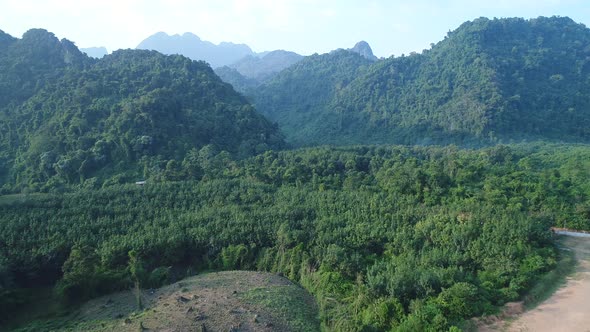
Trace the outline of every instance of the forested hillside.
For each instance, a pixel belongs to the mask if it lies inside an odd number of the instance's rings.
[[[263,56],[247,56],[228,66],[235,69],[246,77],[262,82],[268,79],[284,69],[300,61],[304,57],[296,53],[280,50],[278,50],[269,52]]]
[[[224,66],[215,69],[215,73],[225,82],[231,85],[237,91],[245,95],[251,95],[252,91],[263,83],[258,80],[253,78],[249,78],[245,76],[235,69],[228,66]]]
[[[360,75],[368,69],[369,65],[373,62],[356,53],[345,50],[339,50],[326,54],[309,56],[281,72],[267,83],[252,91],[253,99],[258,110],[277,123],[290,141],[295,144],[319,145],[328,142],[325,137],[333,132],[333,127],[338,126],[340,118],[337,114],[331,111],[333,101],[339,91],[348,85]],[[334,135],[333,140],[346,144],[347,140]]]
[[[244,269],[280,272],[304,286],[317,298],[325,328],[336,331],[443,331],[469,317],[493,311],[495,306],[518,298],[557,261],[557,250],[553,247],[549,227],[554,224],[590,230],[590,148],[586,146],[554,146],[530,145],[512,147],[500,146],[483,150],[461,150],[455,147],[435,148],[380,147],[320,148],[283,152],[270,152],[242,161],[227,160],[213,167],[202,166],[205,171],[202,181],[151,182],[142,187],[124,185],[59,195],[41,194],[0,197],[0,313],[7,314],[27,299],[28,290],[20,288],[57,283],[55,290],[65,302],[74,302],[118,289],[128,289],[135,279],[144,287],[155,287],[191,272],[206,269]]]
[[[95,187],[107,182],[113,183],[132,182],[167,172],[182,172],[189,177],[198,177],[199,171],[194,168],[195,159],[224,151],[236,156],[244,157],[282,146],[282,140],[277,128],[254,110],[245,99],[217,77],[209,66],[203,62],[196,62],[181,56],[165,56],[157,52],[132,50],[117,51],[99,60],[92,59],[83,54],[68,40],[59,40],[45,30],[30,30],[19,40],[3,34],[0,40],[5,46],[0,48],[0,90],[3,94],[0,105],[0,186],[4,192],[17,191],[49,191],[76,184]]]
[[[256,88],[277,75],[283,70],[302,60],[304,57],[296,53],[280,50],[269,52],[263,56],[257,55],[247,56],[240,60],[227,66],[220,67],[215,69],[216,74],[225,82],[230,84],[239,92],[245,95],[250,95]]]
[[[257,108],[281,126],[290,141],[298,145],[368,143],[404,143],[408,144],[453,143],[477,145],[526,139],[545,139],[587,142],[590,138],[590,61],[590,29],[567,18],[554,17],[540,19],[479,19],[465,23],[431,48],[420,53],[382,60],[360,71],[354,66],[346,69],[351,80],[332,80],[333,54],[311,57],[252,93]],[[329,94],[310,94],[318,86]]]
[[[120,290],[156,288],[202,271],[237,270],[269,271],[290,278],[310,292],[318,303],[324,331],[457,331],[471,317],[492,313],[506,302],[520,299],[563,257],[553,241],[550,226],[590,229],[590,117],[590,30],[566,18],[478,19],[464,24],[428,51],[377,61],[365,42],[353,49],[305,57],[261,84],[226,66],[218,72],[234,79],[249,96],[242,95],[218,77],[207,63],[145,50],[120,50],[97,60],[85,55],[71,42],[37,28],[16,39],[0,31],[0,330],[20,311],[39,305],[37,291],[52,291],[54,302],[68,307],[97,296]],[[561,141],[496,146],[472,150],[465,147],[533,139]],[[292,144],[315,146],[287,151],[282,131]],[[444,146],[402,146],[389,143],[421,144],[458,143]],[[138,316],[144,315],[138,294]],[[349,147],[317,147],[327,143]]]

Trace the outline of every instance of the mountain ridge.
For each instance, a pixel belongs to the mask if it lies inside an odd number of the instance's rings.
[[[46,30],[36,29],[29,31],[0,53],[0,87],[4,94],[0,108],[1,126],[0,143],[0,187],[3,192],[61,190],[73,185],[88,185],[92,186],[144,178],[202,176],[203,168],[198,161],[213,158],[217,155],[243,157],[282,146],[282,139],[276,127],[261,115],[239,94],[228,84],[223,82],[206,63],[192,60],[179,55],[167,56],[154,51],[136,50],[119,50],[100,59],[93,59],[80,52],[73,43],[65,39],[59,40]]]
[[[539,19],[477,19],[463,24],[431,48],[420,54],[385,59],[372,63],[350,81],[334,82],[330,89],[335,92],[327,99],[303,94],[294,96],[293,91],[308,91],[316,84],[331,82],[330,65],[322,65],[330,55],[317,56],[314,63],[302,62],[311,67],[325,67],[327,75],[307,74],[303,68],[300,73],[290,72],[293,77],[304,76],[296,81],[290,81],[278,76],[255,91],[250,96],[260,111],[279,123],[290,141],[298,145],[382,143],[422,144],[445,143],[476,145],[527,139],[548,139],[585,142],[590,140],[590,97],[582,92],[590,90],[590,59],[590,30],[568,18],[554,17]],[[297,100],[285,105],[280,103],[286,93]],[[315,114],[302,122],[301,114]]]
[[[359,42],[355,44],[353,48],[349,49],[351,51],[359,54],[369,60],[373,61],[377,61],[378,59],[373,53],[372,49],[369,44],[365,41],[359,41]]]
[[[229,65],[229,67],[235,69],[243,75],[248,78],[254,79],[259,81],[263,81],[284,69],[300,61],[304,57],[294,52],[279,50],[271,51],[261,57],[257,56],[249,55]]]
[[[194,33],[186,32],[181,35],[178,34],[170,35],[164,32],[159,32],[148,37],[138,44],[137,49],[155,50],[167,55],[176,54],[183,55],[194,60],[201,60],[209,63],[214,68],[230,64],[235,62],[248,55],[253,55],[254,53],[248,45],[242,44],[236,44],[228,42],[222,42],[217,45],[211,42],[203,40]]]

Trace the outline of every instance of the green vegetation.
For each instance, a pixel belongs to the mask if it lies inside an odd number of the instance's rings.
[[[436,148],[379,147],[317,148],[284,152],[268,152],[246,160],[229,162],[197,182],[153,182],[141,187],[126,184],[57,195],[32,196],[0,205],[0,258],[3,284],[2,311],[7,314],[18,300],[18,288],[58,282],[56,290],[82,288],[78,300],[118,289],[130,289],[135,278],[144,285],[169,266],[199,269],[244,269],[279,272],[302,285],[317,298],[324,327],[329,330],[444,330],[471,316],[494,311],[494,307],[523,296],[541,274],[555,267],[557,258],[548,227],[555,224],[590,230],[588,208],[590,169],[590,148],[586,146],[527,145],[510,147],[500,146],[483,150],[462,150],[454,147]],[[135,250],[145,272],[132,274],[129,251]]]
[[[590,147],[588,143],[590,123],[590,30],[566,18],[536,18],[469,21],[425,52],[374,62],[346,49],[304,58],[254,90],[247,79],[241,81],[263,113],[281,126],[289,140],[296,145],[371,143],[460,143],[462,147],[538,138],[582,143],[502,145],[472,151],[458,147],[382,146],[316,147],[291,151],[277,151],[285,146],[277,125],[271,123],[202,62],[146,51],[118,51],[99,60],[88,58],[71,43],[42,30],[31,30],[18,40],[0,31],[0,196],[0,324],[36,301],[34,289],[48,287],[65,307],[120,290],[129,291],[129,311],[151,306],[142,289],[160,287],[198,271],[241,270],[266,271],[284,275],[310,292],[317,300],[322,328],[329,331],[456,331],[468,318],[496,311],[497,307],[528,294],[531,302],[544,296],[534,284],[553,284],[569,267],[567,259],[559,256],[549,226],[590,230]],[[305,329],[313,329],[295,306],[304,306],[294,293],[289,302],[280,296],[284,290],[260,288],[239,295],[264,307],[276,307],[275,315]],[[50,319],[38,324],[40,330],[72,325],[89,329],[102,320],[57,322]],[[146,310],[132,317],[132,328],[159,321]],[[177,284],[181,293],[189,293],[194,285]],[[241,78],[226,68],[226,74]]]
[[[115,183],[127,183],[151,177],[198,179],[203,171],[196,166],[196,160],[211,157],[222,151],[241,158],[282,146],[282,139],[276,127],[255,111],[244,98],[217,77],[207,64],[190,60],[181,56],[166,56],[150,51],[118,51],[99,60],[89,59],[67,40],[60,41],[45,30],[30,30],[19,40],[8,40],[9,46],[0,50],[0,92],[5,93],[0,104],[0,187],[3,192],[39,192],[58,191],[77,186],[94,188]]]
[[[247,302],[260,305],[269,311],[274,316],[281,320],[288,322],[294,331],[317,331],[320,324],[316,317],[317,313],[317,308],[314,303],[310,303],[308,298],[306,298],[300,289],[295,288],[291,285],[286,286],[262,287],[252,289],[239,296]]]
[[[291,143],[302,145],[318,145],[332,142],[326,141],[328,126],[336,126],[335,119],[325,119],[326,114],[331,113],[333,97],[343,88],[348,85],[363,72],[373,62],[356,53],[343,50],[338,50],[327,54],[309,56],[281,72],[267,83],[252,90],[251,95],[257,109],[270,119],[277,122]],[[343,140],[340,145],[345,145],[349,141]],[[339,114],[329,115],[333,117]],[[335,136],[335,141],[339,140]]]
[[[239,72],[235,69],[227,66],[223,66],[215,69],[215,73],[225,82],[231,84],[233,88],[237,91],[241,93],[246,94],[261,84],[258,80],[251,78],[246,77]]]
[[[304,58],[304,57],[295,53],[281,50],[277,50],[268,53],[261,57],[257,56],[247,56],[240,60],[228,66],[219,67],[215,69],[215,73],[224,81],[232,85],[236,91],[247,95],[263,83],[274,77],[282,70],[289,67]]]
[[[265,85],[250,92],[258,110],[280,125],[289,141],[296,145],[333,144],[337,145],[378,143],[397,144],[423,144],[452,143],[464,145],[478,145],[527,139],[546,139],[579,142],[590,140],[590,97],[587,92],[590,88],[590,29],[567,18],[555,17],[540,19],[478,19],[463,24],[430,49],[418,54],[390,58],[371,64],[347,61],[353,57],[352,53],[344,51],[309,57],[284,71]]]

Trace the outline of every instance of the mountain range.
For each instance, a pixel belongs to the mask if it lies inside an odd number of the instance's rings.
[[[169,35],[163,32],[159,32],[147,38],[138,45],[137,49],[155,50],[164,54],[179,54],[195,60],[205,61],[230,83],[238,88],[255,86],[284,69],[301,60],[303,56],[293,52],[281,50],[257,53],[253,51],[248,45],[223,42],[217,45],[207,41],[202,40],[193,33],[185,33],[181,35]]]
[[[258,270],[284,275],[315,296],[303,301],[298,293],[277,301],[282,293],[258,288],[249,293],[237,279],[217,280],[228,293],[222,314],[234,328],[243,319],[259,328],[288,329],[267,323],[267,314],[240,309],[239,300],[267,304],[272,314],[287,311],[295,329],[315,330],[304,325],[312,317],[321,318],[321,328],[328,331],[455,331],[479,324],[470,319],[498,312],[508,302],[538,298],[537,288],[547,286],[546,278],[563,264],[550,226],[590,230],[590,146],[590,126],[590,29],[566,17],[542,17],[535,19],[478,19],[466,22],[424,52],[378,60],[363,41],[351,48],[303,57],[282,51],[238,59],[214,71],[209,63],[150,50],[118,50],[99,59],[88,56],[67,39],[60,40],[44,29],[31,29],[18,39],[0,31],[0,316],[0,331],[13,324],[20,331],[119,329],[127,331],[180,327],[173,318],[161,323],[151,300],[163,299],[170,312],[203,331],[218,328],[218,321],[204,314],[202,292],[179,283],[173,288],[157,288],[197,272],[227,270]],[[123,290],[127,302],[117,312],[113,292]],[[110,293],[86,306],[80,301]],[[533,144],[497,145],[533,140]],[[464,148],[494,144],[484,149]],[[91,311],[93,319],[78,314]],[[316,147],[283,151],[298,146]]]
[[[252,89],[273,77],[281,71],[295,64],[305,57],[292,51],[279,50],[257,53],[253,51],[248,45],[223,42],[217,45],[203,40],[193,33],[169,35],[163,32],[158,32],[142,41],[135,49],[155,50],[164,54],[179,54],[195,60],[200,60],[209,63],[223,80],[231,84],[238,91],[245,93],[247,89]],[[360,40],[354,47],[349,50],[360,55],[369,60],[374,61],[378,60],[368,43]],[[107,53],[106,49],[99,47],[95,48],[80,49],[91,57],[100,58]]]
[[[3,191],[48,190],[76,184],[99,185],[109,181],[125,182],[152,176],[163,176],[165,169],[173,177],[199,176],[202,169],[197,160],[212,159],[221,151],[242,157],[281,147],[283,143],[277,127],[256,112],[246,99],[220,80],[206,63],[194,61],[180,55],[166,56],[154,51],[134,50],[119,50],[98,60],[79,51],[73,43],[65,39],[59,40],[51,33],[41,29],[33,29],[25,33],[21,40],[0,32],[0,164],[0,187]]]
[[[201,60],[207,62],[214,68],[232,64],[246,56],[254,56],[257,54],[252,51],[250,47],[244,44],[236,44],[228,42],[223,42],[217,45],[207,41],[202,40],[196,35],[188,32],[181,35],[177,34],[173,35],[169,35],[163,32],[159,32],[142,41],[136,48],[147,50],[155,50],[161,53],[169,55],[174,54],[180,54],[194,60]]]
[[[247,93],[259,111],[279,124],[289,141],[295,145],[396,143],[417,144],[449,143],[475,145],[536,139],[588,142],[590,138],[590,29],[565,17],[542,17],[535,19],[478,19],[465,23],[423,53],[372,61],[345,50],[307,57]]]
[[[191,170],[192,161],[212,158],[222,150],[241,158],[286,145],[282,137],[293,146],[368,144],[453,144],[475,146],[530,140],[589,142],[590,136],[590,29],[565,17],[541,17],[536,19],[477,19],[463,24],[430,49],[405,56],[376,59],[367,43],[361,42],[352,48],[304,57],[285,51],[270,52],[258,59],[246,45],[224,44],[248,52],[246,57],[214,72],[206,62],[193,61],[181,55],[166,56],[154,51],[122,50],[95,60],[83,53],[71,42],[40,29],[29,30],[20,40],[0,31],[0,184],[4,191],[38,190],[72,184],[121,182],[143,177],[199,173],[199,166]],[[186,34],[172,39],[200,40],[196,36]],[[224,83],[218,75],[233,85]]]
[[[224,81],[229,83],[238,91],[247,95],[251,94],[251,90],[255,89],[262,84],[269,81],[282,71],[294,65],[305,58],[293,52],[279,50],[268,53],[261,57],[247,56],[241,60],[228,66],[225,66],[215,69],[217,75],[221,77]],[[361,41],[348,51],[355,53],[368,60],[373,62],[379,59],[374,55],[370,46],[367,42]]]

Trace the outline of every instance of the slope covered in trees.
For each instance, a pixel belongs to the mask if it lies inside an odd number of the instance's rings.
[[[121,289],[155,287],[200,270],[256,270],[280,273],[301,284],[316,297],[326,331],[443,331],[522,296],[543,273],[553,268],[559,255],[548,228],[553,225],[590,230],[590,148],[585,145],[548,145],[498,146],[481,150],[464,150],[453,147],[358,146],[343,148],[313,148],[291,151],[266,151],[284,146],[277,128],[254,110],[245,98],[219,79],[207,64],[151,51],[118,51],[99,60],[86,57],[69,40],[60,41],[44,30],[30,30],[20,40],[0,32],[0,194],[23,191],[20,195],[0,195],[0,323],[35,297],[32,287],[50,286],[64,303],[72,303]],[[347,49],[304,58],[253,91],[257,106],[280,125],[295,144],[370,142],[455,142],[480,144],[528,137],[585,141],[588,133],[588,29],[565,18],[477,20],[465,24],[425,53],[375,62]],[[143,188],[128,183],[147,178]]]
[[[338,126],[340,117],[332,111],[332,103],[339,91],[348,85],[369,67],[371,61],[356,53],[344,50],[337,50],[327,54],[309,56],[281,72],[267,83],[252,91],[253,99],[258,110],[271,119],[277,122],[290,141],[295,144],[317,145],[328,142],[325,137],[333,131],[333,127]],[[344,145],[347,141],[342,137],[333,137],[334,141],[341,140]]]
[[[286,68],[300,61],[304,57],[296,53],[282,50],[278,50],[269,52],[263,56],[247,56],[228,66],[235,69],[246,77],[254,79],[258,81],[264,81]]]
[[[256,79],[247,77],[242,74],[237,70],[228,66],[224,66],[215,69],[215,73],[225,82],[231,85],[237,91],[245,95],[251,94],[253,89],[257,88],[262,82]]]
[[[216,74],[224,81],[232,85],[236,90],[245,95],[249,95],[259,86],[265,82],[270,80],[283,70],[302,60],[304,57],[296,53],[280,50],[265,53],[262,57],[260,54],[256,56],[250,55],[230,65],[221,67],[215,69]]]
[[[201,171],[193,167],[198,156],[223,151],[243,157],[282,146],[282,140],[276,127],[255,111],[244,98],[216,76],[211,68],[203,62],[196,62],[181,56],[165,56],[153,51],[120,50],[99,60],[91,59],[79,51],[74,44],[66,40],[60,41],[45,30],[30,30],[19,40],[3,34],[0,41],[8,47],[0,47],[0,90],[3,94],[0,104],[0,184],[4,191],[47,191],[73,184],[96,186],[108,181],[116,183],[133,181],[169,170],[199,177]]]
[[[304,286],[317,298],[325,328],[337,331],[443,331],[469,317],[486,312],[525,293],[540,275],[554,266],[558,251],[553,247],[549,227],[555,224],[590,230],[590,148],[586,146],[550,146],[533,145],[512,147],[500,146],[483,150],[460,150],[456,148],[359,147],[334,149],[320,148],[283,152],[270,152],[242,161],[227,160],[214,167],[202,166],[206,173],[199,182],[151,182],[142,187],[124,185],[57,195],[6,196],[0,199],[0,313],[6,314],[27,296],[22,287],[57,283],[56,291],[68,302],[131,286],[131,272],[143,287],[154,287],[185,274],[185,270],[220,269],[246,269],[280,272]]]
[[[421,53],[379,61],[359,72],[356,66],[348,69],[350,80],[332,80],[330,68],[334,65],[331,54],[308,58],[287,74],[278,77],[252,93],[257,108],[279,124],[292,142],[304,145],[323,143],[341,144],[375,142],[400,143],[446,143],[481,144],[535,138],[575,141],[588,141],[590,137],[590,61],[590,29],[567,18],[554,17],[541,19],[479,19],[465,23],[431,48]],[[333,92],[326,95],[307,93],[323,85],[323,90]],[[308,118],[300,114],[314,114]]]

